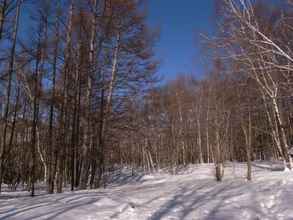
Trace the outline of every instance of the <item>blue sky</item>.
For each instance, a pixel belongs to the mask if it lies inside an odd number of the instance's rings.
[[[200,33],[210,34],[214,29],[214,23],[213,19],[214,11],[214,0],[149,0],[148,11],[148,21],[151,26],[159,27],[161,32],[160,38],[156,45],[155,49],[157,58],[161,61],[161,66],[159,70],[160,75],[163,75],[165,79],[172,79],[179,73],[192,73],[199,76],[205,73],[204,57],[199,54],[201,54],[200,39]]]

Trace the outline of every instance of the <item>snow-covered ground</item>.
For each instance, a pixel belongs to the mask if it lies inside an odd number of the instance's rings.
[[[119,219],[124,220],[142,220],[146,219],[153,220],[165,219],[208,220],[224,220],[235,219],[244,220],[249,219],[272,220],[293,219],[293,173],[282,171],[265,163],[255,163],[253,170],[253,182],[245,181],[246,166],[242,164],[235,164],[229,163],[225,170],[225,177],[222,183],[217,183],[212,174],[214,169],[212,165],[191,166],[181,170],[175,175],[168,174],[163,172],[152,175],[136,175],[132,177],[126,173],[113,177],[113,184],[106,189],[69,192],[51,195],[42,195],[32,198],[21,192],[14,193],[6,192],[0,195],[0,219],[7,219],[30,220],[34,219],[87,220]]]

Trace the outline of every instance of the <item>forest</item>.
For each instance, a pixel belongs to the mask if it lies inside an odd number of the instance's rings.
[[[191,164],[214,164],[216,180],[221,181],[224,175],[224,165],[227,160],[247,163],[247,180],[252,180],[252,161],[283,161],[286,170],[293,170],[291,158],[293,143],[293,47],[291,40],[293,36],[293,2],[284,0],[279,3],[263,1],[235,0],[218,0],[216,5],[217,29],[215,37],[202,36],[203,55],[208,61],[208,67],[203,78],[188,73],[179,75],[175,79],[163,82],[157,73],[160,63],[153,51],[160,33],[157,29],[149,27],[146,21],[145,1],[132,0],[1,0],[0,9],[0,187],[5,184],[15,190],[21,185],[34,196],[37,184],[43,181],[49,194],[63,192],[68,185],[73,190],[101,188],[106,185],[109,172],[125,166],[151,173],[163,168],[174,168]]]

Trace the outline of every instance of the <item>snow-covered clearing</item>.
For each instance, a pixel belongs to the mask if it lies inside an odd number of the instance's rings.
[[[176,175],[161,173],[150,175],[127,176],[125,172],[116,178],[113,184],[106,189],[69,192],[51,195],[42,195],[31,198],[22,192],[4,192],[0,197],[0,219],[7,219],[30,220],[34,219],[87,220],[96,219],[94,220],[113,219],[140,220],[147,219],[151,220],[166,219],[196,219],[218,220],[239,219],[243,220],[250,219],[268,219],[272,220],[293,219],[293,173],[281,171],[263,163],[258,163],[254,165],[252,182],[246,182],[244,177],[246,172],[246,164],[229,164],[225,171],[225,177],[223,183],[218,183],[213,179],[213,165],[191,166],[182,170]]]

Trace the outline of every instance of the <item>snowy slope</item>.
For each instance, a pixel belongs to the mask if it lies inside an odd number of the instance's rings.
[[[216,220],[239,219],[243,220],[250,219],[281,219],[293,219],[293,173],[281,171],[266,164],[259,163],[254,165],[252,183],[246,182],[244,177],[246,170],[245,164],[229,164],[225,171],[225,180],[221,183],[216,183],[212,175],[213,171],[213,165],[192,166],[182,170],[176,175],[161,173],[150,175],[140,176],[124,185],[118,183],[101,190],[68,192],[57,195],[41,195],[34,198],[30,198],[22,193],[14,193],[6,192],[0,196],[0,219],[17,219],[22,220],[41,219],[98,220],[109,219],[134,220],[183,219],[197,219]]]

